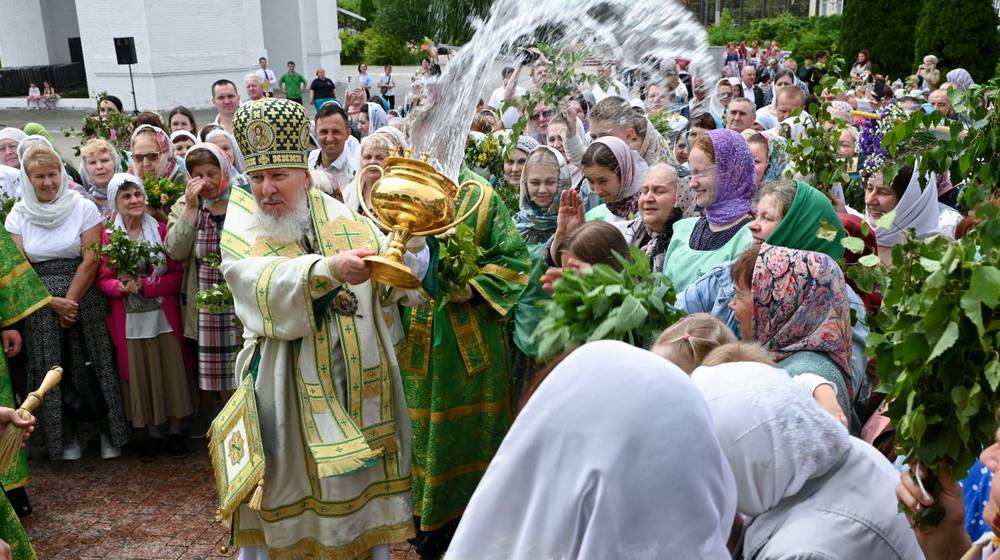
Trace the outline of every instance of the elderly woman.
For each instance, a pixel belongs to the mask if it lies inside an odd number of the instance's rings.
[[[132,161],[128,170],[130,174],[144,179],[148,177],[155,179],[167,178],[171,181],[177,183],[183,183],[185,169],[182,161],[176,158],[173,153],[169,137],[163,130],[151,125],[141,125],[133,131],[131,138]]]
[[[760,190],[755,219],[749,226],[754,245],[759,247],[762,243],[794,249],[822,252],[836,261],[845,256],[855,263],[860,255],[846,254],[840,240],[847,235],[842,222],[852,220],[846,215],[838,215],[828,197],[816,189],[800,181],[784,180],[766,185]],[[741,334],[740,326],[730,305],[735,294],[731,269],[734,262],[727,262],[711,269],[707,274],[678,294],[676,306],[690,314],[702,312],[710,313],[725,322],[737,335]],[[871,389],[867,383],[865,350],[868,336],[867,316],[872,308],[865,302],[871,300],[871,295],[858,292],[854,287],[848,287],[847,296],[854,318],[851,333],[852,350],[851,359],[851,380],[856,388],[854,404],[856,410],[865,408]],[[821,228],[829,228],[832,236],[817,236]]]
[[[11,127],[6,127],[0,130],[0,164],[8,166],[16,169],[20,168],[19,156],[17,149],[20,142],[27,136],[24,132],[17,128]]]
[[[371,166],[383,167],[385,161],[390,155],[392,144],[389,135],[380,133],[366,136],[361,140],[361,169]],[[363,174],[359,172],[351,183],[345,189],[339,193],[343,198],[345,204],[353,210],[361,213],[361,200],[358,191],[359,182],[362,189],[365,204],[371,209],[371,190],[375,183],[382,175],[374,170]]]
[[[108,186],[113,175],[122,171],[121,162],[116,149],[106,140],[99,138],[92,138],[81,147],[81,177],[83,185],[103,216],[109,216],[113,208],[108,199]]]
[[[932,54],[927,54],[923,59],[922,63],[918,68],[917,75],[920,80],[920,89],[925,92],[930,92],[936,90],[940,84],[940,71],[937,67],[938,60],[936,56]]]
[[[755,167],[752,153],[746,141],[735,130],[717,129],[703,133],[693,145],[689,157],[691,172],[690,188],[694,191],[698,206],[704,209],[705,216],[682,219],[674,225],[674,233],[667,249],[664,271],[670,278],[677,290],[682,290],[704,275],[714,266],[733,259],[749,245],[752,239],[747,225],[752,221],[752,199],[756,190]]]
[[[667,164],[658,164],[651,167],[644,177],[638,201],[639,217],[628,222],[619,222],[615,224],[621,229],[630,246],[640,248],[649,258],[651,269],[655,271],[662,271],[667,247],[672,237],[674,224],[681,219],[681,209],[677,207],[677,196],[678,178],[676,170]]]
[[[907,231],[911,229],[918,238],[928,237],[939,233],[954,239],[954,231],[963,216],[938,201],[936,174],[928,173],[925,177],[925,185],[921,186],[919,173],[909,166],[899,169],[886,185],[885,169],[866,170],[861,178],[865,193],[866,221],[875,232],[879,247],[878,254],[885,265],[892,265],[892,247],[903,242]],[[892,225],[883,228],[877,223],[883,216],[895,210],[895,215]]]
[[[142,263],[138,276],[127,275],[111,269],[105,259],[100,270],[98,285],[110,302],[110,309],[106,321],[117,351],[119,372],[126,400],[126,414],[134,428],[145,428],[149,436],[141,453],[142,461],[152,461],[165,449],[174,459],[186,456],[187,450],[180,434],[180,419],[191,414],[192,409],[186,369],[193,365],[183,337],[179,296],[183,273],[181,262],[167,258],[162,249],[167,227],[146,212],[146,194],[141,180],[131,174],[119,173],[114,175],[108,188],[108,195],[113,204],[115,215],[112,230],[103,232],[101,244],[108,245],[113,228],[124,231],[132,241],[143,241],[159,248],[161,263]],[[159,427],[169,420],[169,436],[165,446]]]
[[[744,362],[697,368],[691,378],[706,400],[716,436],[736,479],[737,512],[749,520],[741,533],[742,558],[769,560],[792,558],[862,558],[902,560],[923,558],[913,531],[894,500],[898,476],[891,464],[867,443],[852,437],[782,371],[766,365]]]
[[[216,145],[220,149],[230,162],[240,176],[240,182],[246,184],[248,181],[245,176],[245,159],[238,143],[233,135],[224,129],[220,128],[211,131],[205,136],[205,141]]]
[[[51,391],[40,409],[39,424],[51,459],[77,460],[82,454],[81,442],[100,433],[102,458],[109,459],[120,455],[120,447],[128,441],[128,429],[123,412],[120,382],[115,370],[113,349],[104,320],[107,311],[106,302],[94,285],[99,263],[93,246],[100,242],[101,218],[96,206],[67,187],[68,179],[57,154],[43,144],[28,147],[23,157],[21,173],[22,197],[7,216],[5,227],[41,278],[53,298],[46,307],[25,319],[25,338],[29,387],[37,387],[50,367],[57,363],[64,367],[63,382]]]
[[[233,307],[216,312],[197,308],[195,299],[198,291],[225,284],[219,265],[221,233],[232,188],[247,188],[238,183],[238,174],[222,151],[215,144],[200,143],[189,150],[185,160],[189,176],[184,197],[177,201],[170,212],[164,244],[168,257],[184,263],[184,279],[181,289],[184,319],[183,335],[198,342],[197,360],[202,414],[211,411],[213,398],[217,393],[224,402],[235,386],[236,380],[232,364],[236,354],[242,345],[241,340],[242,327],[238,327]]]
[[[860,425],[850,406],[854,399],[854,385],[851,372],[851,320],[845,278],[836,262],[824,253],[798,250],[764,244],[759,251],[755,247],[742,255],[731,266],[735,293],[730,305],[736,316],[744,340],[754,340],[764,345],[775,362],[793,376],[806,373],[817,375],[835,386],[841,415],[848,418],[853,432],[859,433]]]

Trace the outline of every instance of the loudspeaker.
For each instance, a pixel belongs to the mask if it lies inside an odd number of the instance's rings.
[[[134,37],[117,37],[113,39],[117,58],[118,65],[128,65],[137,63],[137,57],[135,48]]]

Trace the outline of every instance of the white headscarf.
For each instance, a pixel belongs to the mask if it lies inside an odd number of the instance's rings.
[[[126,184],[136,185],[142,193],[144,198],[148,198],[142,180],[132,174],[119,172],[114,174],[108,184],[107,191],[109,205],[114,209],[115,215],[113,226],[118,228],[128,233],[122,217],[122,212],[117,206],[117,194],[121,187]],[[142,236],[144,240],[161,249],[161,262],[154,269],[152,276],[160,276],[167,271],[165,254],[163,250],[163,243],[159,233],[159,223],[145,211],[142,218]]]
[[[236,171],[242,175],[245,171],[245,159],[238,143],[233,135],[220,127],[208,133],[206,137],[206,142],[210,143],[213,138],[220,136],[224,136],[228,141],[231,144],[233,156],[233,161],[231,162]]]
[[[390,138],[390,144],[392,144],[393,152],[401,148],[405,150],[409,147],[404,134],[399,129],[392,126],[386,125],[375,130],[375,134],[382,134]]]
[[[468,505],[447,554],[448,559],[567,558],[605,559],[626,558],[730,559],[726,546],[735,511],[733,478],[714,437],[706,404],[680,369],[654,354],[617,341],[601,341],[585,345],[568,356],[541,385],[511,427]]]
[[[30,154],[35,154],[45,151],[49,151],[59,160],[58,155],[47,140],[39,136],[29,136],[19,144],[18,150],[21,167],[20,172],[21,198],[14,206],[11,212],[18,212],[29,222],[44,228],[53,229],[65,222],[76,209],[81,195],[69,188],[69,178],[62,165],[60,158],[58,167],[61,183],[56,195],[52,201],[45,203],[39,201],[33,185],[28,176],[27,167],[24,155],[32,145],[44,143],[48,148],[34,148]],[[37,138],[44,142],[33,141]]]
[[[185,156],[184,162],[189,174],[192,171],[186,160],[197,150],[206,150],[213,154],[219,164],[223,177],[227,184],[227,188],[218,194],[215,198],[211,199],[200,196],[202,207],[209,206],[220,200],[228,200],[230,195],[231,189],[239,183],[241,176],[236,170],[233,165],[218,146],[209,142],[197,143],[189,149]]]
[[[369,122],[369,134],[373,133],[378,130],[378,129],[388,125],[388,117],[384,108],[379,103],[367,102],[367,115]]]
[[[895,215],[892,226],[888,228],[881,228],[876,226],[876,221],[869,216],[866,208],[866,219],[875,231],[878,245],[884,247],[892,247],[903,242],[905,230],[915,230],[917,238],[923,238],[938,233],[940,213],[937,196],[937,179],[935,173],[928,173],[926,187],[922,190],[919,183],[920,174],[915,164],[911,178],[903,195],[899,200],[895,208]]]
[[[738,493],[738,512],[748,516],[758,516],[776,507],[783,500],[795,495],[808,480],[825,474],[838,464],[850,450],[851,442],[846,428],[825,411],[783,371],[763,364],[742,362],[710,367],[699,367],[692,373],[692,379],[707,401],[718,440],[735,476]]]
[[[18,144],[27,137],[26,133],[19,129],[14,127],[6,127],[0,130],[0,140],[10,139],[15,140]]]
[[[81,158],[79,170],[81,178],[82,186],[93,196],[98,196],[101,198],[107,198],[108,185],[102,188],[97,185],[87,171],[86,158]],[[105,143],[110,155],[114,162],[114,174],[122,173],[123,169],[118,152],[111,143],[101,138],[100,141]],[[108,184],[110,186],[110,179]]]

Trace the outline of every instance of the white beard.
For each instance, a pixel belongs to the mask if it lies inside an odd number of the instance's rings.
[[[276,217],[260,210],[254,215],[254,219],[251,229],[260,232],[275,241],[282,243],[290,243],[297,242],[306,236],[307,229],[311,226],[311,214],[305,196],[301,196],[298,203],[282,217]]]

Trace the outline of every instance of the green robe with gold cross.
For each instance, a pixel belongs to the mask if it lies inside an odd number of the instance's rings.
[[[0,329],[6,329],[48,304],[52,298],[43,283],[7,232],[0,227]],[[12,558],[34,559],[35,555],[28,537],[7,497],[0,492],[0,537],[12,548]],[[26,450],[22,449],[17,460],[9,470],[0,475],[4,488],[9,490],[25,486],[29,479]],[[6,356],[0,353],[0,406],[16,408]]]
[[[479,184],[463,191],[457,206],[459,216],[483,193],[484,199],[478,210],[464,222],[475,231],[477,242],[484,250],[479,273],[470,283],[473,295],[469,302],[440,305],[435,301],[423,308],[403,309],[407,336],[399,358],[413,430],[413,504],[422,531],[433,531],[460,517],[511,423],[511,349],[506,323],[528,281],[530,262],[526,246],[518,233],[502,200],[484,180],[469,172],[462,172],[461,180],[475,179]]]

